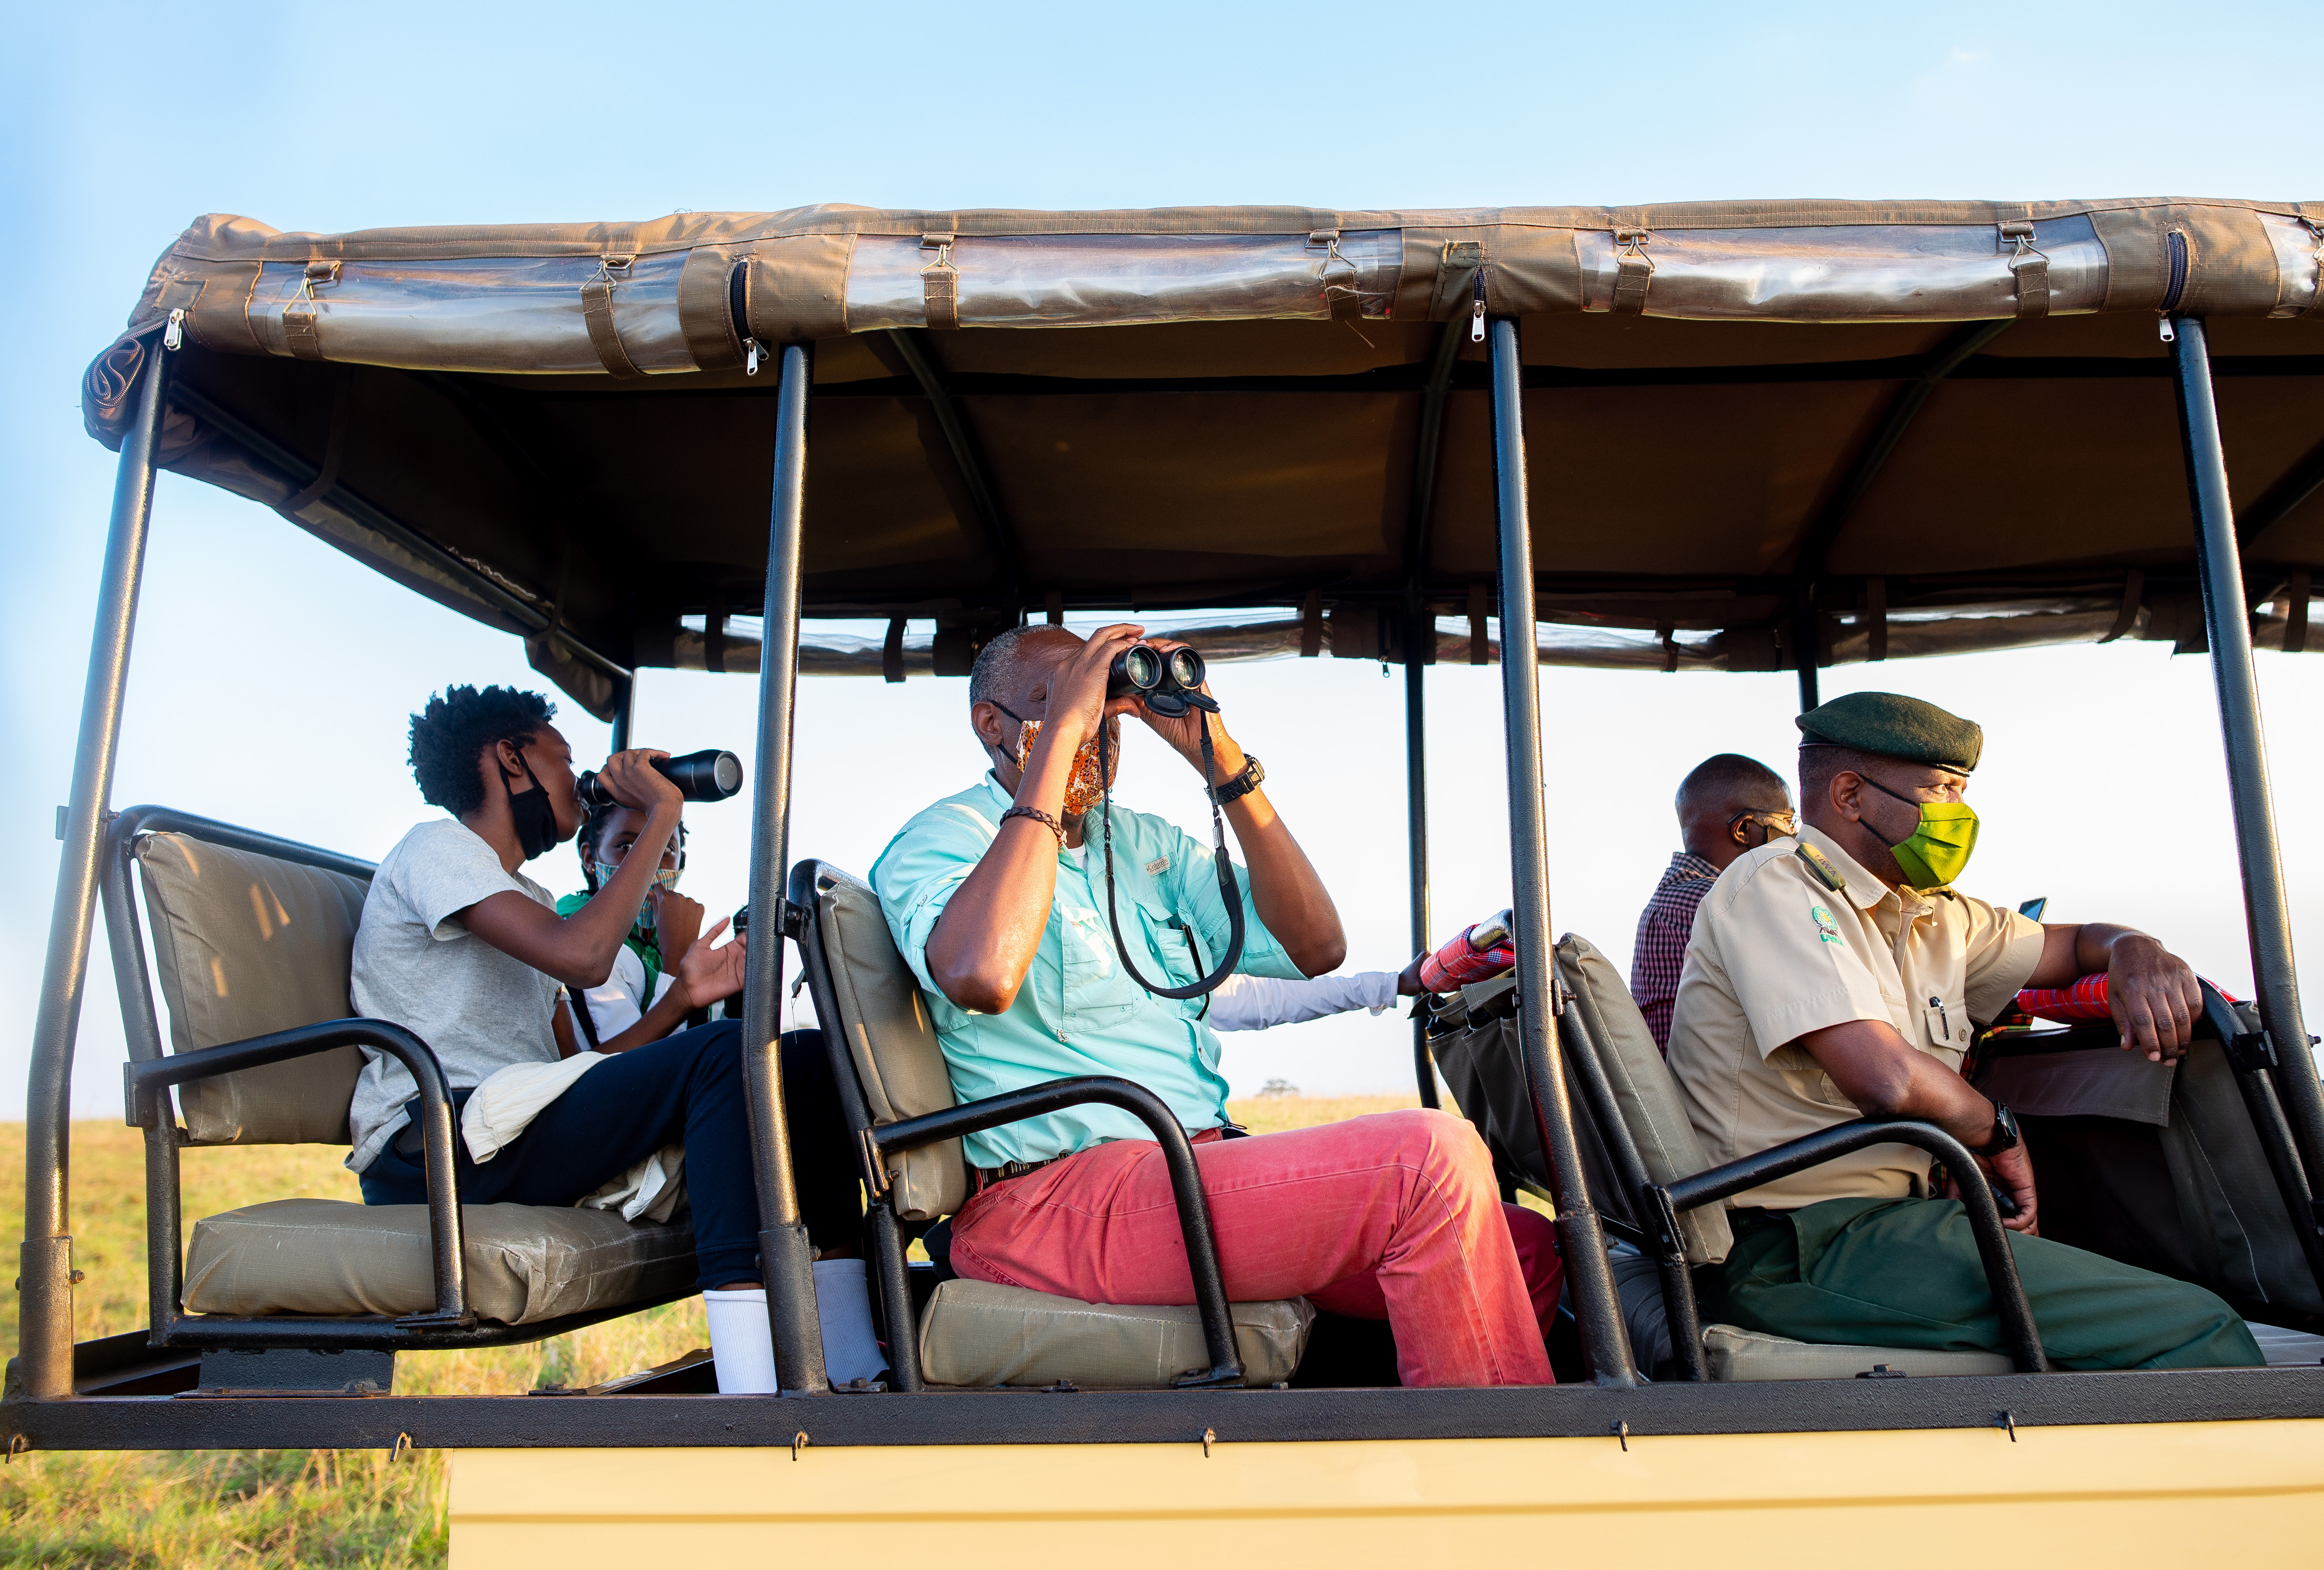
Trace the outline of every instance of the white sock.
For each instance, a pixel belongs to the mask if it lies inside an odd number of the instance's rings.
[[[815,1261],[816,1287],[827,1378],[835,1385],[859,1379],[873,1380],[889,1365],[880,1348],[872,1323],[864,1261],[858,1258]],[[721,1394],[777,1393],[779,1390],[764,1288],[704,1291],[715,1365]]]
[[[815,1261],[816,1286],[827,1377],[836,1386],[859,1378],[870,1381],[887,1371],[888,1362],[878,1344],[871,1310],[865,1261],[858,1258]]]
[[[779,1393],[779,1388],[764,1289],[706,1290],[703,1294],[719,1390],[724,1395]]]

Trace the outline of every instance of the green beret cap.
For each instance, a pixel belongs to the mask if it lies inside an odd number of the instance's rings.
[[[1868,753],[1969,774],[1978,764],[1983,745],[1981,727],[1923,700],[1894,693],[1863,692],[1840,697],[1796,717],[1804,744],[1830,743]]]

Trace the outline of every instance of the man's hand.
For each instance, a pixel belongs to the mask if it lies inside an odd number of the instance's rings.
[[[2045,926],[2043,956],[2024,985],[2040,988],[2069,988],[2081,976],[2103,973],[2108,977],[2108,1006],[2119,1031],[2121,1049],[2141,1051],[2153,1062],[2177,1062],[2191,1043],[2193,1024],[2202,1014],[2201,987],[2190,967],[2148,935],[2124,927],[2093,922]]]
[[[740,937],[722,947],[713,947],[715,939],[727,928],[728,921],[723,919],[687,948],[678,963],[677,988],[686,994],[686,1012],[703,1009],[742,990],[743,984],[747,938]]]
[[[2190,966],[2152,937],[2126,932],[2112,943],[2107,969],[2108,1002],[2125,1050],[2142,1050],[2152,1062],[2175,1062],[2185,1054],[2192,1039],[2192,1022],[2202,1016],[2201,985]]]
[[[1061,743],[1070,740],[1069,753],[1093,734],[1104,720],[1136,706],[1127,697],[1108,701],[1106,691],[1111,663],[1121,651],[1139,641],[1144,629],[1131,623],[1102,627],[1056,670],[1051,681],[1041,741],[1049,741],[1053,732]]]
[[[648,899],[656,914],[657,929],[666,963],[675,965],[681,961],[700,937],[706,912],[702,904],[673,891],[657,887]]]
[[[653,760],[669,758],[667,752],[652,749],[636,749],[613,754],[598,772],[598,785],[619,804],[650,812],[659,805],[675,813],[683,808],[683,797],[676,784],[651,766]]]
[[[1416,996],[1425,990],[1420,979],[1421,966],[1428,956],[1425,955],[1417,956],[1397,974],[1397,990],[1399,996]]]
[[[2022,1143],[1988,1159],[1978,1157],[1979,1164],[2012,1198],[2018,1208],[2015,1216],[2004,1216],[2004,1227],[2031,1236],[2039,1236],[2037,1201],[2031,1159]]]

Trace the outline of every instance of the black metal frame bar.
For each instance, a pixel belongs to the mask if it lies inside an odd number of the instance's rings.
[[[1425,953],[1432,943],[1432,926],[1426,790],[1425,673],[1434,650],[1435,625],[1425,590],[1434,493],[1441,453],[1443,413],[1466,321],[1449,319],[1440,330],[1424,391],[1417,431],[1407,533],[1404,646],[1407,803],[1408,900],[1412,950]],[[1424,1017],[1416,1012],[1412,1019],[1413,1056],[1418,1094],[1423,1107],[1438,1109],[1442,1103]]]
[[[2258,1009],[2275,1057],[2280,1088],[2312,1195],[2324,1177],[2324,1085],[2320,1087],[2299,998],[2287,901],[2252,658],[2249,618],[2203,320],[2190,317],[2175,319],[2172,361],[2209,642],[2225,748]]]
[[[1191,1145],[1168,1106],[1144,1087],[1117,1076],[1086,1076],[1051,1081],[885,1125],[874,1122],[846,1039],[856,1027],[840,1007],[819,915],[821,890],[827,884],[861,882],[816,859],[807,859],[792,868],[788,918],[798,934],[806,974],[843,1106],[857,1144],[867,1193],[883,1313],[888,1324],[890,1372],[899,1390],[910,1393],[925,1388],[917,1352],[917,1322],[900,1229],[890,1200],[884,1158],[1079,1104],[1111,1104],[1128,1111],[1144,1122],[1162,1148],[1170,1175],[1211,1368],[1182,1381],[1181,1388],[1240,1385],[1243,1375],[1211,1218]]]
[[[775,919],[762,920],[746,956],[742,1040],[757,1202],[761,1218],[760,1257],[779,1385],[786,1392],[821,1393],[828,1390],[812,1265],[815,1252],[799,1212],[779,1063],[784,937],[790,937],[783,897],[788,827],[812,357],[808,346],[791,343],[780,350],[762,642],[750,894],[751,908]]]
[[[1957,1139],[1932,1123],[1913,1119],[1864,1118],[1826,1129],[1666,1185],[1650,1187],[1648,1193],[1658,1213],[1674,1218],[1657,1243],[1668,1257],[1679,1250],[1674,1214],[1711,1204],[1869,1146],[1891,1142],[1914,1145],[1930,1153],[1954,1173],[1978,1174],[1974,1160]],[[2020,1372],[2048,1372],[2050,1369],[1993,1192],[1980,1180],[1960,1184],[1965,1211],[1974,1234],[2010,1356]],[[1700,1329],[1692,1288],[1682,1261],[1678,1278],[1693,1337],[1690,1344],[1700,1359]],[[1682,1317],[1674,1313],[1671,1319],[1675,1352]]]
[[[1513,921],[1517,974],[1540,980],[1519,988],[1519,1035],[1542,1148],[1550,1166],[1561,1250],[1586,1358],[1597,1383],[1628,1387],[1637,1381],[1598,1214],[1591,1204],[1550,1013],[1555,996],[1550,919],[1537,660],[1512,655],[1510,629],[1532,629],[1535,607],[1518,333],[1515,320],[1499,317],[1489,323],[1503,657],[1501,660],[1512,841]]]
[[[1922,370],[1898,392],[1871,441],[1854,459],[1841,485],[1803,538],[1795,554],[1796,586],[1791,638],[1798,683],[1801,713],[1817,706],[1821,642],[1821,623],[1815,607],[1815,590],[1830,550],[1938,385],[2014,324],[2015,318],[1969,324],[1954,332],[1938,349],[1923,358]]]
[[[2246,1032],[2243,1017],[2209,982],[2202,982],[2203,1018],[2217,1036],[2229,1064],[2312,1279],[2324,1295],[2324,1229],[2276,1082],[2285,1072],[2264,1030]]]
[[[1104,1104],[1130,1113],[1143,1122],[1159,1144],[1167,1166],[1212,1369],[1182,1381],[1182,1388],[1240,1386],[1243,1377],[1213,1228],[1192,1144],[1166,1103],[1143,1086],[1112,1075],[1067,1077],[1009,1091],[972,1103],[873,1128],[868,1135],[878,1155],[907,1151],[1079,1105]]]
[[[476,1322],[466,1306],[462,1224],[455,1174],[451,1099],[440,1064],[426,1043],[405,1028],[383,1020],[350,1019],[321,1022],[157,1059],[124,1064],[125,1120],[133,1126],[175,1134],[174,1115],[165,1092],[170,1086],[353,1046],[372,1048],[395,1057],[410,1072],[418,1086],[436,1300],[432,1312],[393,1320],[401,1329],[469,1328]],[[175,1160],[171,1160],[167,1228],[149,1224],[149,1271],[156,1316],[152,1329],[155,1345],[249,1344],[278,1321],[262,1318],[239,1321],[259,1335],[212,1331],[230,1321],[178,1318],[175,1310],[180,1266],[176,1243]],[[272,1344],[359,1345],[324,1338],[267,1343]],[[167,1323],[161,1316],[165,1282],[171,1316]],[[154,1180],[149,1144],[149,1199]],[[165,1251],[161,1239],[164,1230],[172,1236]]]
[[[153,493],[157,440],[168,400],[171,363],[158,328],[141,344],[146,361],[136,416],[121,447],[42,986],[32,1039],[29,1078],[24,1235],[20,1252],[20,1364],[26,1393],[34,1399],[62,1399],[72,1396],[72,1270],[69,1228],[69,1119],[72,1064],[100,882],[104,817],[114,772]]]
[[[885,336],[906,365],[929,404],[979,513],[980,522],[995,557],[1006,595],[1021,605],[1025,594],[1015,537],[991,485],[988,467],[964,415],[950,391],[945,374],[939,371],[915,329],[889,329]]]
[[[534,633],[552,632],[558,642],[583,661],[618,682],[630,679],[631,670],[580,641],[569,629],[558,624],[549,613],[511,593],[480,571],[343,485],[335,485],[319,499],[371,531],[428,563],[429,569],[459,585],[463,591]],[[170,402],[218,430],[296,485],[304,485],[320,475],[319,466],[288,449],[196,388],[180,383],[168,393]]]

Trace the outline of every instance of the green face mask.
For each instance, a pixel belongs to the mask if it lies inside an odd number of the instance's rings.
[[[1964,873],[1978,837],[1978,821],[1976,812],[1964,802],[1922,802],[1904,796],[1867,777],[1864,782],[1901,801],[1918,808],[1922,822],[1914,833],[1889,848],[1912,888],[1929,889],[1950,885]]]

